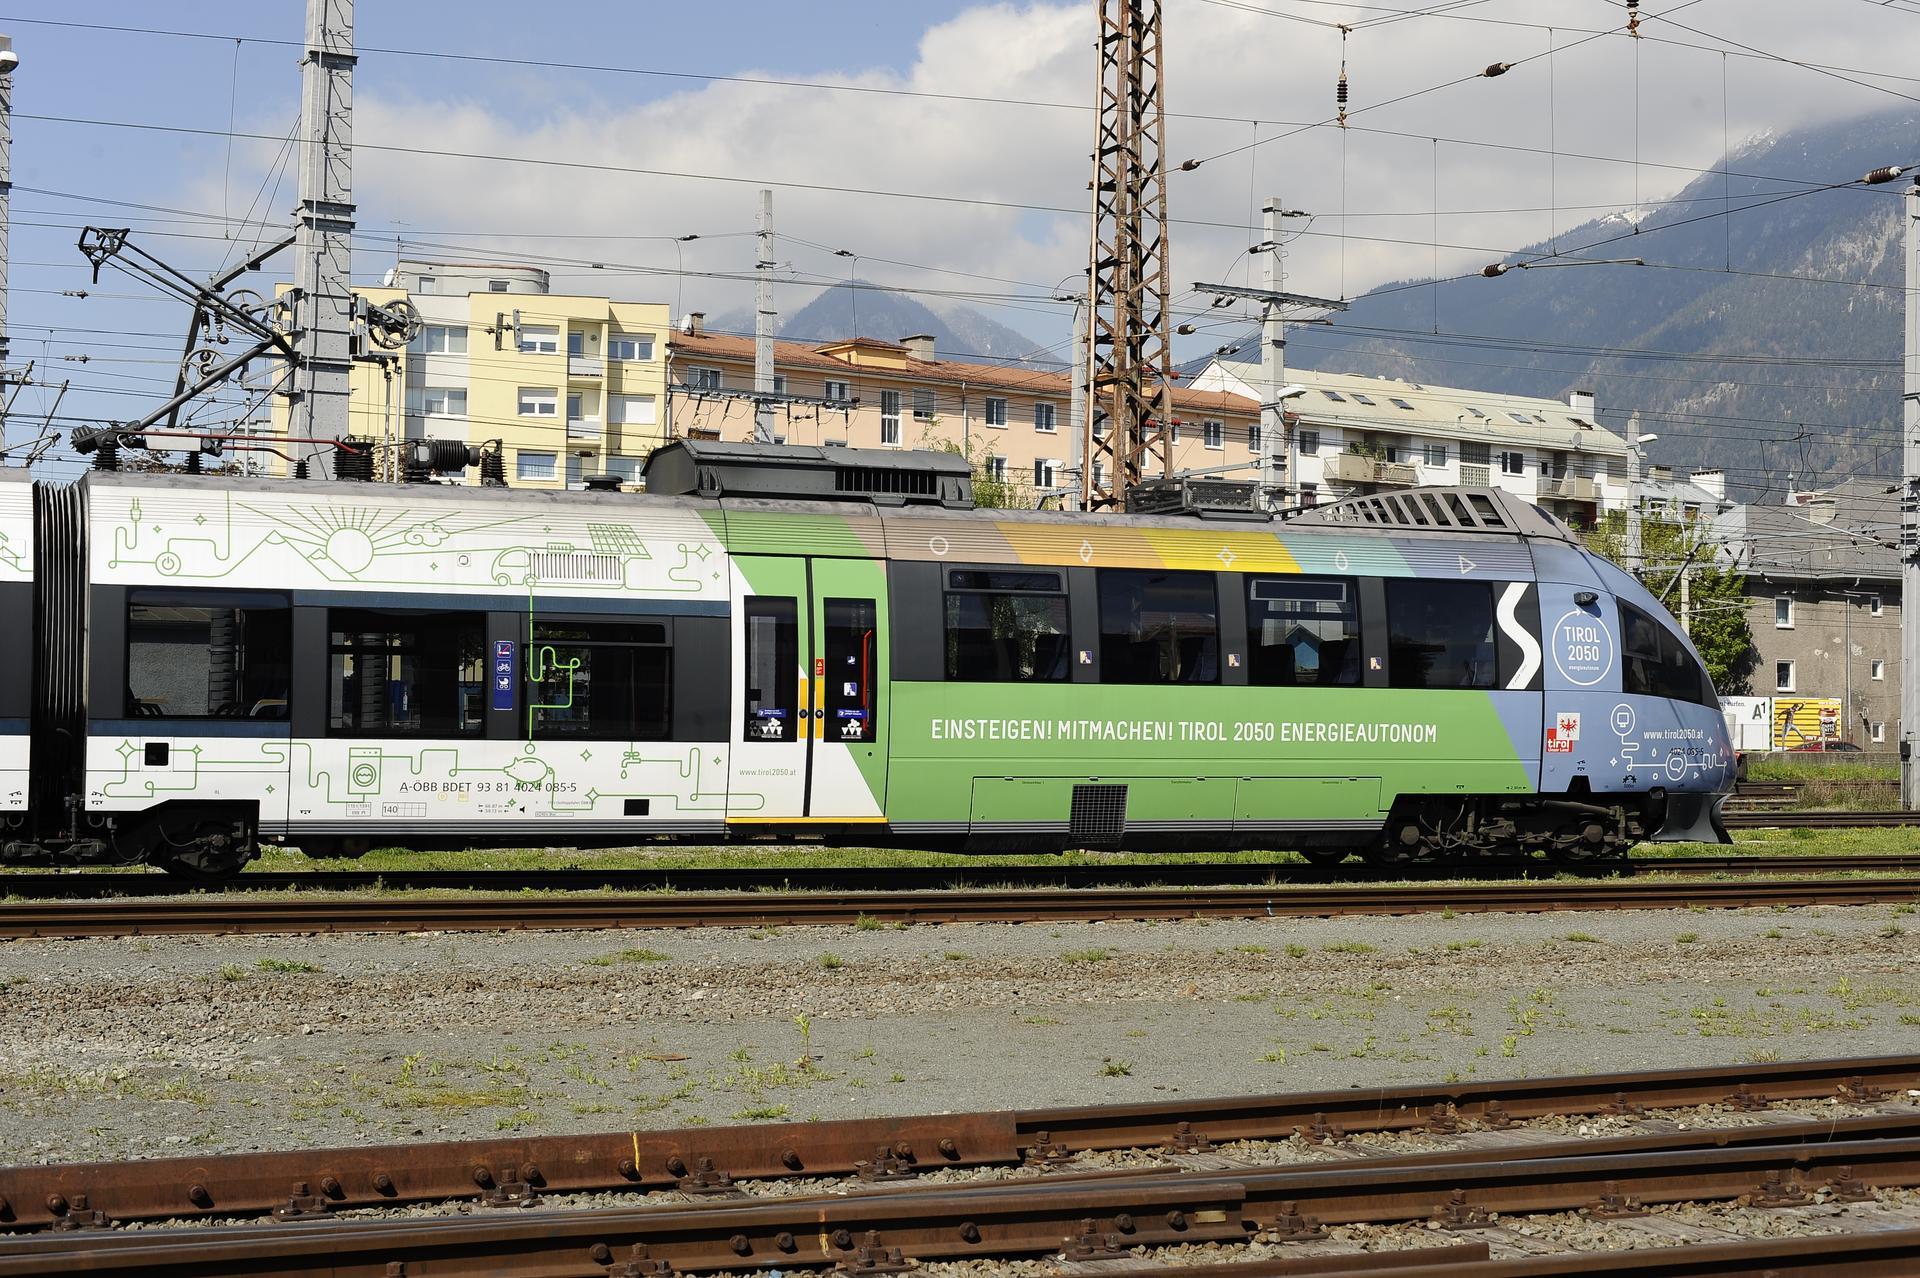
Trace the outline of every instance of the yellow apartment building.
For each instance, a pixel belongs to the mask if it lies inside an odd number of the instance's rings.
[[[666,338],[671,328],[667,305],[551,293],[547,272],[525,266],[402,261],[380,286],[355,290],[372,305],[405,297],[419,310],[424,326],[404,350],[388,352],[369,346],[352,372],[349,418],[353,435],[379,443],[378,476],[393,477],[404,444],[427,437],[483,445],[498,440],[510,485],[545,489],[580,488],[589,476],[609,473],[631,483],[650,451],[666,438]],[[285,435],[289,418],[285,400],[274,406],[274,427]],[[466,482],[478,482],[477,470],[468,468]]]
[[[939,359],[931,336],[910,336],[894,342],[862,337],[816,345],[783,341],[775,342],[775,393],[786,398],[775,407],[775,436],[785,443],[876,448],[957,447],[985,478],[1004,482],[1023,505],[1069,486],[1077,447],[1069,427],[1070,376],[1058,371]],[[668,340],[670,367],[669,428],[672,436],[740,441],[753,437],[753,339],[711,332],[696,312]],[[1222,478],[1249,480],[1258,475],[1258,402],[1241,394],[1181,388],[1175,390],[1176,435],[1171,449],[1174,470],[1220,470]]]

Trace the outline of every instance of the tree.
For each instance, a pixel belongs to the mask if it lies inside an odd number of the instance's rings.
[[[1641,563],[1635,575],[1676,614],[1680,608],[1680,574],[1686,573],[1687,609],[1683,624],[1703,660],[1720,695],[1747,695],[1756,658],[1748,621],[1745,577],[1723,561],[1709,528],[1697,522],[1646,514],[1641,520]],[[1636,570],[1627,562],[1628,526],[1626,511],[1613,510],[1603,515],[1587,538],[1589,548],[1631,572]]]
[[[988,463],[988,455],[985,450],[971,451],[955,440],[934,437],[934,429],[935,423],[930,423],[920,442],[920,447],[956,455],[965,459],[973,473],[974,505],[982,509],[1034,509],[1037,503],[1035,491],[1031,484],[1014,477],[994,478]]]

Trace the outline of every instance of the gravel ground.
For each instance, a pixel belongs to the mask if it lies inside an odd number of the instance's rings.
[[[1920,1044],[1920,919],[1905,906],[1777,911],[1671,912],[885,928],[13,941],[0,947],[0,1161],[22,1162],[747,1122],[1213,1095],[1912,1051]]]

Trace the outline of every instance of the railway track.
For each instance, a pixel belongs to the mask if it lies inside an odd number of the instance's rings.
[[[1455,912],[1513,912],[1881,904],[1920,901],[1920,874],[1857,878],[1679,879],[1424,884],[1413,886],[1178,887],[811,892],[500,895],[195,895],[190,897],[16,901],[0,903],[0,939],[197,934],[614,929],[1064,921],[1169,920],[1209,917],[1317,917]]]
[[[1595,1264],[1613,1254],[1500,1261],[1472,1242],[1392,1257],[1313,1257],[1322,1224],[1436,1221],[1444,1232],[1488,1227],[1491,1215],[1593,1209],[1629,1218],[1639,1204],[1740,1200],[1794,1210],[1814,1191],[1864,1202],[1879,1188],[1920,1184],[1920,1108],[1888,1098],[1920,1082],[1920,1058],[1904,1057],[1358,1092],[661,1133],[400,1147],[0,1170],[0,1188],[16,1226],[55,1223],[37,1204],[65,1204],[65,1228],[0,1242],[0,1273],[413,1274],[661,1274],[799,1264],[881,1274],[896,1262],[1064,1253],[1068,1272],[1108,1271],[1134,1247],[1260,1240],[1308,1244],[1287,1269],[1232,1269],[1226,1273],[1379,1272],[1401,1262],[1423,1273],[1538,1275],[1587,1272],[1792,1273],[1819,1256],[1827,1274],[1910,1272],[1885,1266],[1920,1250],[1920,1231],[1767,1240]],[[1007,1163],[1055,1165],[1074,1150],[1153,1148],[1187,1164],[930,1185],[867,1182],[862,1192],[755,1200],[723,1193],[704,1204],[543,1211],[538,1228],[501,1213],[400,1220],[317,1219],[343,1209],[445,1196],[524,1206],[542,1194],[585,1188],[726,1190],[720,1175],[843,1175],[864,1148],[877,1180],[909,1182],[916,1168]],[[1752,1112],[1775,1100],[1845,1098],[1867,1114],[1717,1129],[1653,1122],[1631,1136],[1470,1147],[1389,1157],[1263,1167],[1215,1153],[1213,1142],[1422,1127],[1450,1135],[1466,1123],[1491,1134],[1527,1117],[1722,1104]],[[207,1217],[279,1207],[279,1225],[117,1232],[106,1220]]]

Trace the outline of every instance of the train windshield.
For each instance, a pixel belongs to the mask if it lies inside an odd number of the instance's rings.
[[[1712,706],[1719,704],[1710,680],[1677,634],[1647,613],[1623,601],[1619,602],[1624,660],[1622,691]]]

